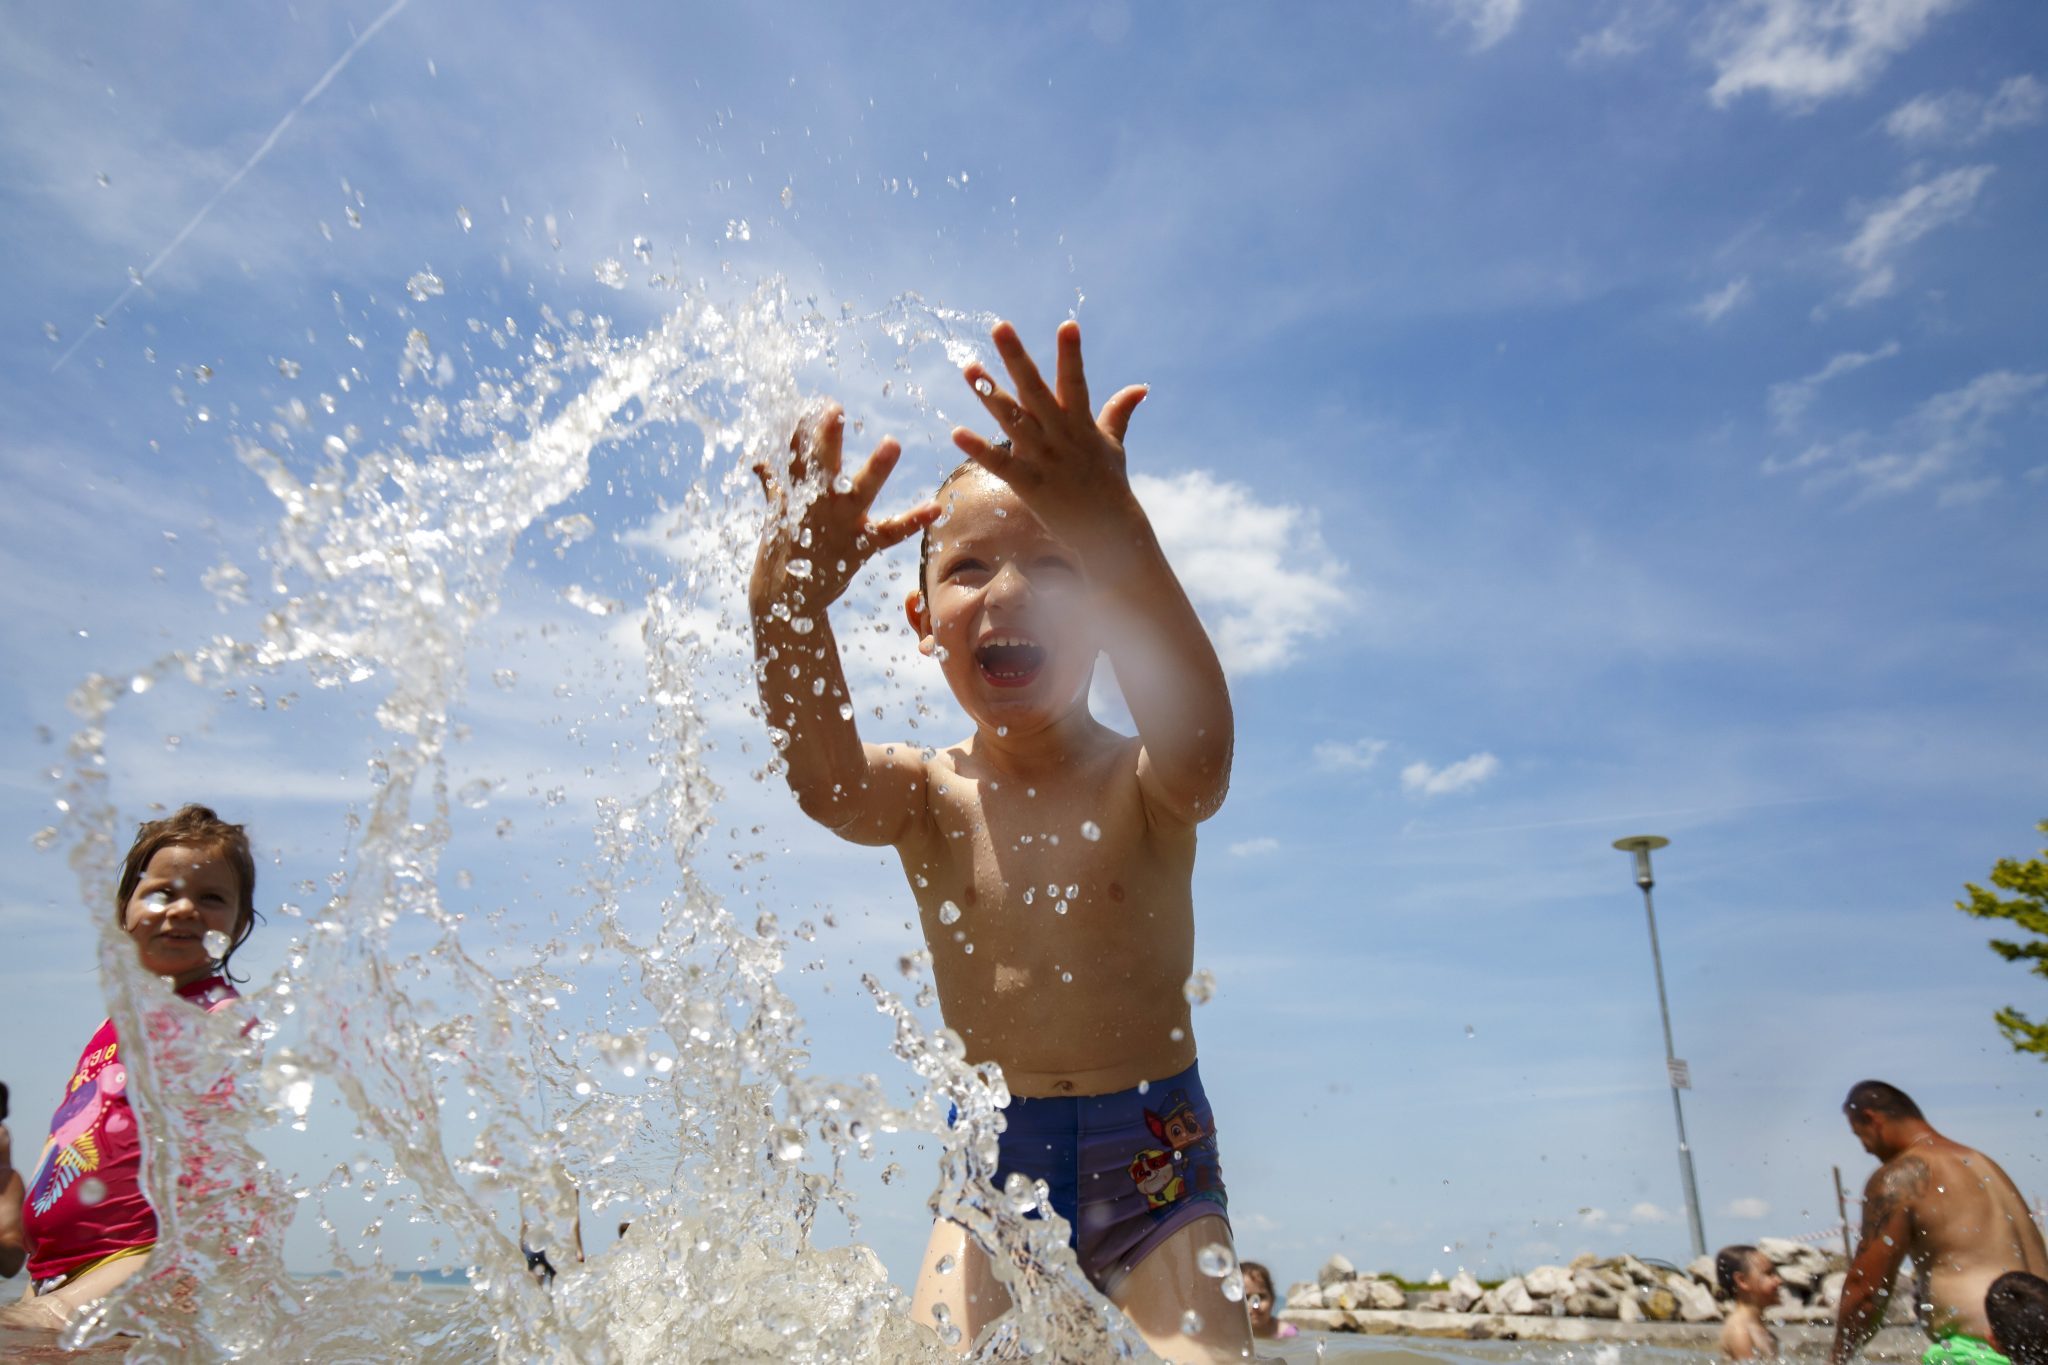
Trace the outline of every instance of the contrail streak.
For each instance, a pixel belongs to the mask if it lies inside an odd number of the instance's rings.
[[[190,235],[224,196],[264,159],[296,117],[317,99],[353,58],[411,0],[396,0],[357,36],[325,72],[281,118],[245,162],[219,186],[195,214],[142,271],[132,276],[127,286],[96,318],[50,368],[55,374],[99,330],[98,319],[110,318],[138,290]]]

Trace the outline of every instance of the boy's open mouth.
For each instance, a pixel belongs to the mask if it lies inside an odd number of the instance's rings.
[[[1026,636],[1012,633],[994,634],[975,648],[975,659],[984,679],[992,685],[1000,687],[1021,687],[1035,679],[1045,663],[1047,652],[1043,646]]]

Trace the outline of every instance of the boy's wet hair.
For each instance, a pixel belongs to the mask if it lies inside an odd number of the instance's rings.
[[[117,922],[126,930],[126,910],[148,864],[162,849],[174,847],[213,851],[226,859],[237,875],[239,897],[235,930],[230,946],[217,962],[219,972],[228,977],[228,961],[253,931],[257,918],[254,902],[255,864],[245,827],[222,820],[211,808],[190,803],[164,819],[143,822],[125,859],[115,901]]]
[[[1843,1104],[1844,1113],[1864,1112],[1894,1119],[1924,1119],[1922,1111],[1906,1093],[1894,1086],[1880,1080],[1864,1080],[1852,1087]]]
[[[2048,1365],[2048,1280],[2024,1271],[2008,1271],[1993,1282],[1985,1299],[1985,1312],[2000,1352],[2016,1365]]]
[[[1736,1294],[1735,1279],[1738,1274],[1748,1273],[1751,1266],[1750,1258],[1759,1254],[1759,1248],[1748,1244],[1738,1244],[1725,1247],[1716,1254],[1715,1263],[1716,1278],[1723,1295],[1732,1299]]]
[[[918,589],[921,598],[926,594],[926,578],[932,541],[931,527],[927,526],[920,535],[920,567],[918,579]],[[963,461],[948,472],[932,495],[936,501],[951,483],[980,467],[977,461],[971,458]],[[1010,439],[1002,438],[992,444],[997,451],[1008,451],[1012,446]]]
[[[1269,1298],[1276,1294],[1272,1274],[1263,1263],[1249,1260],[1239,1261],[1239,1270],[1241,1281],[1255,1275],[1263,1281]]]

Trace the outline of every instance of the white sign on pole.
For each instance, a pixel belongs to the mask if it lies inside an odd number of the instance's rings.
[[[1689,1064],[1683,1059],[1672,1058],[1667,1060],[1667,1069],[1671,1087],[1680,1090],[1691,1090]]]

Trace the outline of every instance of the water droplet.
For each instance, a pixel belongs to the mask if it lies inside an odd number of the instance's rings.
[[[1200,1313],[1194,1309],[1190,1308],[1183,1313],[1180,1320],[1180,1329],[1183,1335],[1191,1337],[1198,1336],[1202,1330],[1204,1322]]]
[[[1196,970],[1186,981],[1183,987],[1183,995],[1191,1005],[1200,1005],[1208,1003],[1213,997],[1215,992],[1215,980],[1212,972],[1205,968]]]
[[[605,258],[595,265],[594,274],[597,282],[613,289],[623,290],[629,277],[622,263],[613,258]]]
[[[1080,832],[1083,838],[1091,842],[1099,841],[1103,835],[1099,826],[1091,820],[1084,820],[1080,826]]]
[[[288,380],[295,380],[300,376],[302,369],[299,362],[289,359],[280,359],[277,363],[277,369],[281,376]]]
[[[1175,1026],[1169,1032],[1169,1036],[1171,1040],[1176,1042],[1184,1040],[1186,1036],[1185,1030],[1179,1026]]]
[[[97,1177],[88,1177],[80,1182],[78,1195],[80,1204],[88,1207],[96,1205],[106,1199],[107,1187],[103,1180]]]
[[[202,944],[208,956],[217,961],[226,956],[232,945],[232,940],[228,934],[219,930],[209,930],[202,935]]]
[[[1063,984],[1070,984],[1073,979],[1071,971],[1063,970],[1059,976]]]
[[[992,396],[995,390],[994,382],[985,375],[975,377],[973,384],[975,391],[985,397]]]
[[[409,277],[406,283],[407,293],[416,301],[423,302],[430,298],[441,296],[446,291],[443,281],[430,270],[423,270]]]
[[[777,932],[778,921],[772,912],[763,911],[757,919],[755,926],[755,931],[758,936],[764,938],[773,936]]]
[[[31,844],[38,851],[46,851],[55,844],[59,836],[59,831],[53,826],[45,826],[34,833],[31,837]]]
[[[955,1257],[946,1253],[939,1258],[934,1267],[936,1273],[942,1275],[949,1275],[956,1267]]]
[[[1233,1303],[1242,1301],[1244,1291],[1241,1274],[1234,1270],[1223,1278],[1220,1288],[1224,1298]]]
[[[96,178],[98,184],[102,187],[107,187],[111,184],[109,174],[105,172],[99,172]]]
[[[1006,1178],[1003,1189],[1004,1197],[1012,1212],[1022,1216],[1037,1207],[1039,1199],[1035,1182],[1021,1172],[1013,1171]]]
[[[651,262],[651,241],[643,235],[636,235],[632,240],[631,248],[634,255],[644,262]]]
[[[149,691],[154,685],[155,680],[149,674],[137,674],[130,679],[129,688],[132,694],[140,695]]]
[[[782,205],[785,209],[789,208],[793,202],[793,190],[791,186],[785,185],[780,192],[779,198]]]
[[[1464,1032],[1467,1039],[1472,1039],[1476,1036],[1474,1026],[1468,1023],[1464,1028]]]
[[[832,481],[832,488],[835,493],[842,495],[850,494],[853,490],[853,480],[849,474],[842,472]]]
[[[481,809],[488,804],[495,785],[490,779],[478,778],[462,785],[455,793],[457,801],[464,806],[473,809]]]
[[[942,924],[950,925],[958,921],[961,917],[961,910],[952,900],[944,900],[941,905],[938,912],[938,918]]]
[[[473,220],[469,210],[464,206],[459,206],[456,210],[456,218],[463,231],[467,233],[471,231],[473,224]]]
[[[791,1125],[781,1125],[776,1128],[773,1137],[772,1151],[777,1160],[787,1164],[800,1161],[805,1153],[805,1138],[801,1130]]]
[[[1234,1254],[1229,1247],[1221,1243],[1209,1243],[1199,1250],[1197,1259],[1198,1269],[1204,1274],[1212,1278],[1220,1278],[1228,1274],[1236,1265]]]

